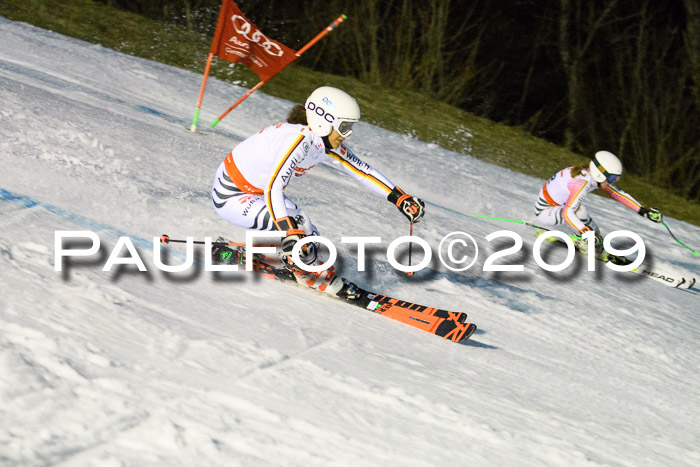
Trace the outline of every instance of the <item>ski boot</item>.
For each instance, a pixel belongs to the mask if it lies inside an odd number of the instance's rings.
[[[335,294],[340,298],[346,301],[351,302],[357,302],[366,295],[365,291],[352,282],[347,281],[346,279],[342,278],[342,288]]]
[[[286,258],[284,263],[286,268],[293,273],[298,283],[331,295],[336,295],[343,287],[344,283],[342,279],[335,274],[333,265],[325,271],[317,272],[312,272],[306,271],[294,264],[291,258]],[[311,264],[315,266],[323,264],[318,260]]]
[[[609,254],[605,250],[603,246],[602,239],[597,236],[595,243],[595,258],[601,261],[608,261]],[[577,251],[583,255],[587,257],[589,249],[588,246],[588,241],[583,239],[576,239],[573,241]]]

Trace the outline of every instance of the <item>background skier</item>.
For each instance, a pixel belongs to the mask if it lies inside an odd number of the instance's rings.
[[[591,192],[599,188],[609,194],[617,201],[650,220],[657,223],[662,222],[662,215],[657,209],[645,207],[627,193],[614,186],[622,174],[622,165],[619,159],[613,154],[607,151],[598,151],[588,166],[575,166],[566,168],[553,175],[543,186],[539,193],[534,209],[537,221],[545,225],[556,225],[565,224],[572,228],[579,237],[588,231],[594,231],[596,236],[596,253],[603,253],[602,238],[599,227],[592,219],[583,203],[586,196]],[[587,243],[584,239],[575,242],[580,251],[587,252]]]

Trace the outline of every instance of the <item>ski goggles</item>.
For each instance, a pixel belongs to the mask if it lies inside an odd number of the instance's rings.
[[[611,184],[615,183],[620,179],[620,175],[618,174],[612,174],[607,171],[597,160],[598,159],[594,159],[594,163],[597,169],[606,177],[606,181]]]
[[[342,121],[335,127],[337,131],[343,138],[347,138],[352,133],[352,129],[353,125],[356,122],[352,121],[349,121],[346,120]]]

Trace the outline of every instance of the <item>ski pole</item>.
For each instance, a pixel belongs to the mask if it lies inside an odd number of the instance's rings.
[[[414,242],[409,242],[408,257],[408,266],[411,266],[412,258],[411,260],[412,254],[412,243]],[[410,228],[409,235],[413,237],[413,222],[410,223]],[[414,276],[414,272],[410,271],[411,272],[406,272],[406,276],[409,277]]]
[[[187,243],[187,240],[175,239],[171,239],[167,234],[162,234],[160,239],[161,243],[167,244],[172,243]],[[247,243],[234,242],[211,242],[212,246],[222,246],[245,247]],[[254,244],[250,246],[261,247],[279,247],[279,245],[271,244]],[[203,245],[206,243],[203,241],[193,241],[193,244]]]
[[[471,217],[486,219],[506,222],[522,224],[528,226],[545,231],[551,231],[551,229],[533,224],[525,221],[512,219],[501,218],[489,216],[476,215],[464,213],[464,215]],[[570,238],[575,239],[580,239],[581,237],[574,235],[569,235]]]
[[[661,222],[668,231],[669,233],[677,243],[693,252],[695,256],[699,256],[700,252],[694,250],[686,245],[682,242],[673,234],[671,230],[665,222]]]
[[[477,215],[470,214],[464,213],[466,216],[472,217],[493,220],[521,224],[536,228],[542,230],[550,230],[550,229],[520,220],[501,218],[489,216]]]

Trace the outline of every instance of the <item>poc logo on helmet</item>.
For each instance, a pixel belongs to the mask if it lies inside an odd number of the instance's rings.
[[[331,114],[326,112],[322,107],[318,106],[310,100],[307,104],[307,108],[323,118],[329,123],[334,123],[335,117]]]

